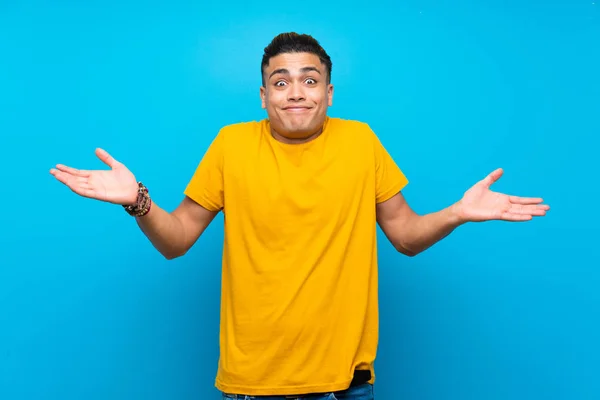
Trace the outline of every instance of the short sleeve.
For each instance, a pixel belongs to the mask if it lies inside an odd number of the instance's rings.
[[[389,199],[401,191],[408,183],[408,179],[396,163],[375,134],[373,134],[374,149],[376,168],[376,203],[380,203]]]
[[[212,142],[202,158],[185,190],[184,194],[209,211],[218,211],[224,208],[224,189],[223,166],[224,153],[223,148],[223,132],[222,129]]]

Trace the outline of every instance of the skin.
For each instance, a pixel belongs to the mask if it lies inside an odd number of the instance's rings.
[[[172,259],[182,256],[190,249],[217,214],[202,207],[189,198],[185,197],[174,211],[170,213],[161,208],[157,203],[153,201],[149,212],[143,217],[135,217],[138,225],[154,246],[166,259]],[[96,156],[108,166],[110,170],[80,170],[60,164],[50,171],[55,178],[80,196],[116,204],[127,205],[136,204],[138,187],[136,177],[120,162],[116,160],[103,149],[96,149]]]
[[[260,88],[261,105],[267,112],[271,124],[272,134],[276,139],[286,143],[303,143],[314,139],[322,133],[322,129],[327,113],[328,107],[332,105],[334,87],[328,82],[329,78],[325,67],[316,55],[305,53],[285,53],[271,58],[263,73],[265,85]]]
[[[549,208],[541,198],[529,198],[512,196],[492,191],[491,187],[503,174],[502,169],[497,169],[467,190],[459,201],[440,211],[424,215],[417,215],[410,207],[401,192],[384,202],[376,204],[377,221],[385,235],[399,252],[408,256],[415,256],[444,238],[459,226],[468,222],[499,220],[515,222],[531,220],[535,217],[544,216]],[[325,68],[317,56],[307,53],[293,53],[274,56],[263,72],[264,86],[260,88],[261,103],[271,121],[272,137],[285,143],[303,143],[315,139],[321,134],[328,107],[332,105],[333,89]],[[175,210],[169,213],[153,202],[150,212],[143,217],[135,217],[139,226],[158,251],[169,260],[182,256],[192,247],[217,214],[205,209],[186,196]],[[80,196],[121,205],[135,204],[137,196],[137,179],[121,162],[116,160],[104,150],[98,148],[95,155],[111,169],[107,170],[79,170],[60,164],[49,171],[55,178]]]
[[[467,190],[459,201],[440,211],[421,216],[415,213],[407,203],[402,193],[398,193],[387,201],[377,204],[376,210],[378,223],[386,236],[398,251],[408,256],[414,256],[424,251],[447,236],[458,227],[468,222],[481,222],[495,220],[518,222],[530,221],[535,217],[544,216],[550,207],[542,203],[544,199],[512,196],[492,191],[490,186],[502,176],[503,170],[499,168],[494,171]]]

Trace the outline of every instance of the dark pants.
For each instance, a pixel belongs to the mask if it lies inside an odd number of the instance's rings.
[[[374,400],[374,388],[372,384],[368,383],[363,383],[349,388],[345,390],[333,392],[300,395],[278,396],[252,396],[240,394],[229,394],[223,393],[223,399],[255,400],[291,400],[289,399],[303,400]]]

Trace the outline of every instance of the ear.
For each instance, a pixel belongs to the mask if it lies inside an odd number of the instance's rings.
[[[261,106],[264,110],[266,107],[266,99],[265,101],[266,94],[266,90],[264,86],[261,86],[260,88]]]
[[[333,96],[334,90],[334,86],[331,84],[329,84],[327,90],[327,94],[328,106],[332,106]]]

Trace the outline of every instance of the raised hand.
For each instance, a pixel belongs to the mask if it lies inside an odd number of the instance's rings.
[[[457,204],[457,210],[462,220],[469,222],[478,222],[491,220],[518,221],[527,221],[532,219],[537,216],[544,216],[550,207],[542,203],[542,198],[532,198],[512,196],[491,191],[489,187],[503,175],[503,169],[497,169],[491,173],[485,178],[477,183],[466,192],[461,200]]]
[[[64,184],[77,194],[86,197],[116,204],[126,205],[135,204],[138,196],[138,185],[135,177],[124,165],[113,158],[104,149],[96,149],[96,154],[98,158],[111,168],[108,170],[80,170],[60,164],[57,165],[55,169],[51,169],[50,172],[56,179]]]

